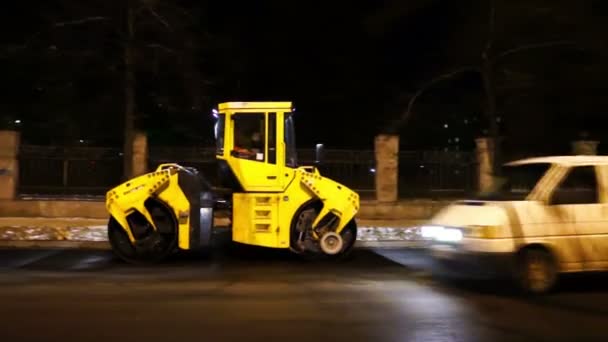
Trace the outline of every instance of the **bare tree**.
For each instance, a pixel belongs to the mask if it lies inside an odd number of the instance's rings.
[[[197,48],[198,40],[192,38],[192,33],[186,32],[193,19],[189,13],[170,1],[156,0],[128,0],[107,6],[103,1],[84,4],[70,1],[61,2],[63,12],[49,13],[49,24],[43,25],[41,29],[25,39],[22,44],[0,47],[0,57],[39,56],[34,45],[49,46],[46,50],[39,48],[39,51],[55,51],[63,49],[52,40],[63,34],[69,42],[76,29],[81,29],[89,34],[88,41],[106,43],[99,37],[101,32],[106,35],[111,33],[115,40],[111,45],[120,50],[115,59],[104,61],[99,51],[93,51],[101,63],[112,64],[112,69],[123,73],[114,75],[122,79],[124,100],[123,112],[124,178],[133,177],[133,171],[131,167],[133,140],[138,129],[138,119],[141,115],[138,105],[136,74],[144,68],[144,64],[157,60],[162,54],[162,58],[169,59],[185,80],[189,87],[197,87],[198,73],[194,64],[192,55]],[[85,59],[92,53],[81,46],[75,46],[72,51],[79,51]],[[198,89],[193,89],[186,94],[195,97],[194,102],[200,104]],[[197,37],[203,40],[209,37]],[[154,58],[144,58],[149,55]]]
[[[415,102],[426,92],[439,83],[456,78],[467,73],[475,73],[479,75],[482,85],[483,91],[484,113],[488,126],[488,136],[494,140],[494,160],[494,172],[498,174],[501,157],[500,142],[500,135],[497,114],[497,100],[495,72],[497,63],[505,58],[515,54],[525,52],[531,50],[555,47],[574,46],[575,42],[568,40],[546,41],[536,43],[517,46],[506,50],[495,52],[494,47],[496,38],[496,0],[489,0],[488,31],[487,37],[483,48],[480,54],[480,60],[479,64],[459,67],[439,75],[424,83],[411,97],[405,110],[401,115],[398,121],[395,130],[404,125],[411,119]]]
[[[124,53],[125,77],[125,102],[124,125],[124,148],[123,146],[124,158],[123,164],[124,172],[124,177],[127,179],[133,176],[132,160],[133,154],[133,144],[135,136],[136,87],[135,68],[134,69],[135,57],[135,12],[134,5],[132,0],[127,0],[126,19],[126,35]]]

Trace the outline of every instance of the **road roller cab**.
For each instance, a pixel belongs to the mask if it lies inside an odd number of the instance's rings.
[[[271,248],[286,248],[300,254],[316,256],[342,256],[348,254],[355,242],[357,232],[355,216],[359,209],[359,195],[346,186],[322,176],[316,167],[298,165],[295,141],[294,115],[291,102],[230,102],[220,104],[212,114],[215,118],[216,157],[220,178],[219,188],[226,189],[233,242]],[[124,183],[108,192],[106,204],[110,214],[109,237],[113,248],[124,260],[160,260],[176,250],[191,250],[208,248],[212,242],[213,221],[218,205],[218,187],[213,188],[197,170],[174,164],[159,165],[157,170]]]

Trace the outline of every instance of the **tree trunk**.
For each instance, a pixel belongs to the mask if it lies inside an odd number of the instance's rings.
[[[489,0],[488,4],[489,8],[488,35],[485,47],[481,56],[482,59],[480,72],[483,85],[486,104],[484,112],[488,123],[488,136],[493,141],[489,144],[493,176],[500,172],[500,152],[499,129],[497,118],[497,111],[496,94],[493,73],[494,65],[491,57],[496,34],[496,0]]]
[[[490,152],[492,156],[493,173],[497,176],[500,172],[501,158],[501,146],[499,127],[497,119],[497,108],[495,87],[493,75],[493,66],[487,55],[485,53],[482,59],[482,63],[481,74],[486,102],[485,111],[485,115],[488,122],[488,135],[493,141],[493,151]]]
[[[134,46],[134,23],[135,19],[132,1],[127,0],[127,11],[126,22],[127,30],[124,55],[125,71],[125,100],[124,133],[124,176],[126,180],[133,176],[133,167],[132,163],[135,122],[136,99],[135,92],[135,82],[134,59],[135,55]]]

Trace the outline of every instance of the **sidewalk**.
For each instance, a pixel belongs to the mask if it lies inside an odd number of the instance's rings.
[[[107,237],[107,220],[103,219],[73,218],[42,218],[0,217],[0,246],[5,247],[65,247],[88,248],[108,248]],[[407,245],[420,240],[416,226],[422,223],[422,221],[410,220],[358,220],[358,245],[373,246],[384,244],[395,245]]]

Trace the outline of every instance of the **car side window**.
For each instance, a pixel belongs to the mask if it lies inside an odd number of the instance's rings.
[[[595,168],[592,166],[578,166],[576,167],[572,167],[562,182],[555,190],[551,198],[550,204],[556,205],[563,204],[590,204],[599,202],[597,178]]]

